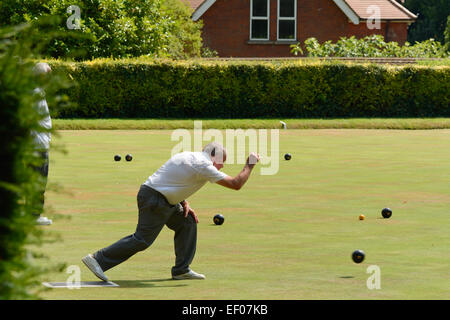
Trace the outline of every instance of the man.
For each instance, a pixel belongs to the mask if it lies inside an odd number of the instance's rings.
[[[87,267],[101,280],[108,281],[104,272],[126,260],[136,253],[149,247],[154,241],[165,225],[175,232],[174,238],[175,254],[175,265],[171,271],[174,280],[192,279],[205,279],[204,275],[194,272],[189,266],[193,260],[196,249],[197,229],[198,218],[186,199],[197,191],[208,181],[231,189],[238,190],[246,183],[254,166],[259,160],[259,155],[251,153],[242,171],[235,177],[231,177],[220,171],[226,159],[226,151],[220,143],[210,143],[200,152],[183,152],[175,155],[146,180],[140,188],[137,199],[139,214],[136,232],[92,254],[88,254],[82,260]]]
[[[53,221],[39,214],[43,211],[44,206],[45,196],[44,197],[48,177],[49,167],[49,150],[51,138],[51,133],[49,132],[52,127],[52,123],[44,91],[40,88],[35,88],[34,94],[38,95],[40,100],[38,102],[36,106],[37,111],[41,117],[39,123],[42,128],[39,132],[33,130],[31,133],[33,137],[35,149],[39,157],[42,157],[42,165],[34,168],[42,175],[43,179],[40,192],[40,206],[35,214],[37,218],[36,223],[40,225],[51,225]],[[50,66],[46,63],[38,63],[34,66],[33,71],[38,83],[42,83],[51,71]]]

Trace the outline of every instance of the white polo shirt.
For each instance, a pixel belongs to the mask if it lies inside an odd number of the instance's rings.
[[[143,183],[156,190],[165,196],[169,203],[173,205],[186,199],[197,191],[208,181],[214,183],[225,178],[227,175],[215,168],[208,154],[203,152],[183,152],[173,156]]]
[[[41,118],[39,122],[40,126],[44,129],[49,130],[52,128],[52,123],[47,103],[45,99],[45,95],[43,90],[39,88],[36,88],[33,93],[39,95],[42,99],[38,101],[38,102],[35,106],[36,109]],[[51,133],[47,131],[38,132],[32,129],[31,135],[32,134],[36,148],[40,150],[49,150],[51,138]]]

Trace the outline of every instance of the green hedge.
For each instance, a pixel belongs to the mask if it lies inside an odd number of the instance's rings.
[[[36,225],[37,215],[43,213],[42,202],[42,190],[47,183],[35,168],[43,165],[43,158],[36,152],[36,148],[31,131],[42,132],[46,131],[39,123],[42,117],[35,107],[38,102],[42,100],[42,95],[35,92],[36,87],[45,91],[45,98],[51,107],[57,109],[64,99],[54,93],[62,89],[65,81],[57,77],[37,77],[33,72],[34,62],[30,59],[39,55],[37,49],[43,42],[41,35],[29,23],[18,26],[0,27],[0,167],[0,300],[25,299],[39,299],[39,293],[45,289],[41,283],[43,275],[62,270],[64,264],[47,263],[44,267],[42,259],[48,258],[36,249],[49,241],[60,240],[55,232],[51,234]],[[16,39],[19,32],[22,36],[20,41]]]
[[[37,298],[32,290],[37,284],[36,279],[40,272],[40,268],[36,267],[32,258],[33,254],[28,247],[31,243],[38,244],[42,239],[42,231],[35,227],[36,218],[32,213],[41,213],[39,203],[39,190],[41,185],[38,174],[32,169],[32,165],[38,165],[40,160],[33,152],[31,130],[41,130],[38,126],[39,116],[32,106],[36,101],[37,96],[32,94],[36,84],[33,80],[31,70],[34,65],[22,62],[28,50],[28,43],[17,43],[14,39],[15,34],[23,28],[0,28],[0,162],[1,166],[0,179],[0,300]]]
[[[270,118],[288,117],[293,118],[403,117],[450,117],[450,67],[406,66],[402,67],[362,64],[324,63],[309,63],[293,60],[271,62],[219,61],[181,61],[139,60],[95,60],[91,62],[76,63],[49,61],[53,69],[70,75],[77,85],[68,92],[71,100],[77,102],[77,106],[61,110],[56,116],[60,118]]]

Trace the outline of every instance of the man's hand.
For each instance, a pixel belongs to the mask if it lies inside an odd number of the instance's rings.
[[[236,190],[240,190],[245,183],[248,179],[252,170],[256,164],[260,159],[259,154],[252,152],[249,156],[243,169],[237,176],[233,178],[228,176],[216,182],[218,184],[228,188]]]
[[[256,152],[251,152],[247,160],[246,165],[252,168],[256,165],[257,162],[259,162],[260,158],[259,154],[255,153]]]
[[[193,209],[191,207],[190,209],[189,203],[185,200],[181,202],[182,208],[183,206],[184,213],[184,217],[187,218],[188,214],[192,215],[197,224],[198,222],[198,218]]]

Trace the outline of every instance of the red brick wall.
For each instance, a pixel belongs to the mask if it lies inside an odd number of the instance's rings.
[[[385,41],[393,41],[397,42],[402,45],[406,42],[407,38],[407,30],[408,26],[407,23],[403,23],[391,22],[388,23],[384,22],[381,23],[381,29],[377,30],[378,29],[369,30],[367,27],[365,22],[363,22],[358,25],[355,25],[350,23],[348,28],[347,37],[354,35],[359,38],[363,37],[370,34],[377,34],[385,36]]]
[[[250,0],[217,0],[201,17],[204,23],[203,32],[203,38],[205,46],[216,50],[221,57],[280,57],[291,56],[289,44],[275,44],[277,33],[277,0],[270,0],[270,44],[248,44],[250,29]],[[365,22],[355,25],[349,21],[345,15],[332,0],[297,0],[297,40],[303,43],[307,38],[316,37],[321,43],[328,40],[336,41],[343,36],[349,37],[353,35],[360,37],[372,34],[380,34],[386,37],[386,23],[382,23],[380,30],[372,30],[368,29]],[[396,41],[402,44],[406,41],[407,29],[407,23],[391,23],[389,25],[387,41]]]

